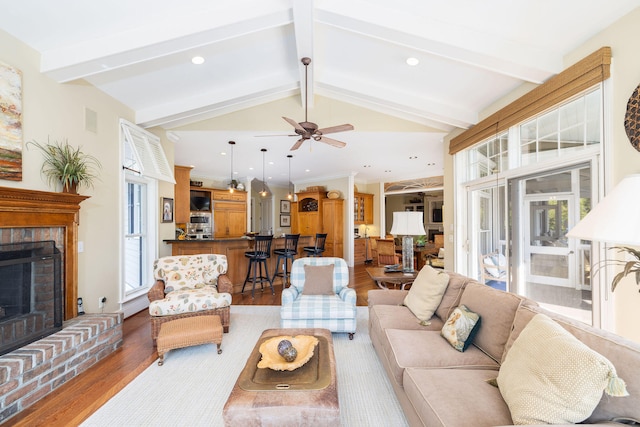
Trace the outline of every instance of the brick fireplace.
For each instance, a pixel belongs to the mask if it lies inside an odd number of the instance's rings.
[[[29,290],[20,291],[30,295],[20,295],[14,302],[36,309],[34,314],[7,314],[8,307],[13,305],[14,301],[0,300],[0,305],[5,305],[5,324],[0,340],[10,335],[18,337],[42,318],[42,312],[48,311],[50,305],[56,304],[55,299],[48,301],[49,284],[43,285],[50,279],[42,279],[40,275],[54,269],[53,276],[60,279],[59,311],[50,322],[51,327],[44,338],[38,337],[32,342],[9,351],[0,357],[0,424],[37,401],[113,352],[122,345],[122,313],[77,315],[78,280],[78,266],[77,253],[80,204],[87,196],[0,187],[0,245],[25,258],[36,259],[43,254],[42,242],[52,258],[59,259],[58,268],[55,261],[38,265],[37,260],[24,263],[19,267],[13,267],[0,274],[15,273],[19,281],[35,281]],[[4,260],[0,250],[0,268],[14,262]]]

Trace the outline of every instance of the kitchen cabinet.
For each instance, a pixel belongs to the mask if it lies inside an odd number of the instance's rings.
[[[185,224],[189,222],[190,210],[189,206],[190,204],[190,172],[193,167],[187,166],[182,166],[174,165],[174,176],[176,183],[174,187],[174,220],[176,224]]]
[[[324,256],[344,258],[344,199],[328,199],[326,198],[322,200],[322,211],[323,233],[327,233]]]
[[[298,208],[293,212],[294,216],[292,223],[292,234],[298,234],[315,236],[315,234],[323,232],[322,222],[323,206],[322,202],[326,197],[326,192],[322,191],[312,191],[310,192],[304,192],[296,193],[297,201],[295,205]]]
[[[213,218],[214,216],[214,238],[221,238],[240,237],[244,235],[246,231],[247,222],[246,207],[246,203],[234,202],[216,202],[214,205]]]
[[[373,257],[373,251],[371,246],[374,239],[367,237],[365,238],[360,238],[354,239],[354,265],[363,264],[366,262],[371,262]]]
[[[373,224],[373,194],[354,192],[354,225]]]
[[[227,190],[217,190],[215,188],[212,192],[212,199],[215,201],[238,201],[242,202],[242,201],[246,202],[247,198],[247,194],[245,191],[235,190],[232,194]]]

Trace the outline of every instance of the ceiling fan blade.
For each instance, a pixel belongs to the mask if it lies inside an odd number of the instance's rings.
[[[342,148],[346,146],[345,142],[340,141],[330,138],[324,136],[320,136],[318,139],[314,138],[315,140],[323,142],[338,148]]]
[[[300,136],[297,134],[278,134],[276,135],[254,135],[254,137],[272,137],[289,136],[287,137],[294,136]]]
[[[344,124],[342,125],[334,126],[321,129],[319,129],[315,132],[318,134],[326,134],[339,132],[348,131],[354,130],[354,129],[353,125],[349,124]]]
[[[281,117],[296,129],[304,133],[305,132],[307,132],[300,124],[296,122],[292,119],[285,117]]]
[[[302,144],[305,140],[305,138],[301,138],[291,147],[290,151],[293,151],[298,149]]]

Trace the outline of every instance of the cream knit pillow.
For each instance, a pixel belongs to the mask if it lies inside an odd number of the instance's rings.
[[[419,272],[410,289],[404,301],[404,305],[408,307],[417,318],[422,321],[427,321],[431,318],[441,302],[449,281],[449,275],[445,273],[441,270],[437,270],[427,265]]]
[[[509,351],[499,371],[497,382],[500,391],[509,408],[515,425],[532,424],[564,424],[581,422],[589,417],[602,398],[603,391],[612,396],[621,396],[628,395],[623,381],[617,377],[614,367],[610,361],[581,342],[549,317],[543,314],[536,314],[522,331]]]

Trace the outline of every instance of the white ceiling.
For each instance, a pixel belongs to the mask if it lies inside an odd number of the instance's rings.
[[[304,69],[299,60],[306,55],[314,60],[309,68],[309,118],[327,115],[313,109],[321,97],[410,122],[413,126],[406,133],[369,124],[357,126],[358,117],[340,117],[336,122],[318,123],[321,128],[352,122],[356,131],[329,135],[348,144],[342,149],[306,142],[294,155],[291,178],[297,183],[316,177],[336,177],[354,173],[359,182],[391,181],[443,174],[442,136],[456,128],[467,128],[477,122],[479,112],[523,83],[541,83],[562,70],[562,57],[639,5],[640,0],[392,0],[51,0],[1,1],[0,27],[41,53],[41,71],[61,83],[84,79],[134,110],[136,122],[144,127],[162,126],[177,136],[175,163],[195,165],[194,174],[208,178],[229,175],[229,158],[220,155],[229,140],[236,140],[234,169],[239,177],[262,176],[262,154],[258,148],[267,148],[267,175],[280,184],[287,182],[287,155],[296,138],[282,136],[255,138],[259,135],[291,134],[291,127],[279,117],[285,114],[299,122],[304,120]],[[275,118],[267,125],[248,116],[242,125],[230,125],[210,133],[178,130],[183,126],[291,97],[296,95],[298,111],[273,112]],[[409,67],[404,61],[410,56],[420,60],[419,66]],[[194,54],[206,58],[199,67],[190,63]]]

